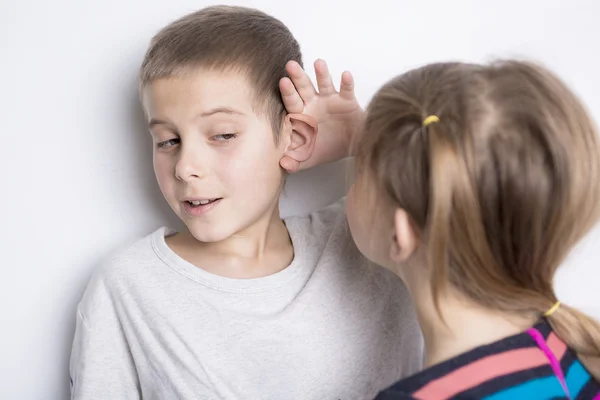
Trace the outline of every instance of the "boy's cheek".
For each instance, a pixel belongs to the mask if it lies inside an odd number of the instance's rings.
[[[259,177],[267,177],[277,175],[281,173],[279,163],[282,154],[276,149],[268,151],[251,151],[235,154],[222,161],[219,166],[219,171],[230,179],[238,179],[242,177],[249,177],[255,179]]]
[[[167,163],[155,160],[154,163],[154,171],[158,182],[162,184],[164,184],[168,179],[172,175],[174,179],[174,169],[170,167]]]
[[[156,180],[161,191],[166,198],[169,198],[173,196],[172,192],[174,191],[175,179],[176,181],[174,167],[169,165],[164,162],[157,162],[155,159],[154,165],[154,169]]]

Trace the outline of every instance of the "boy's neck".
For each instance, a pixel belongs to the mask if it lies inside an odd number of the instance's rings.
[[[422,286],[415,291],[411,289],[420,325],[425,339],[426,353],[425,367],[429,367],[440,363],[481,346],[489,344],[522,332],[533,325],[536,320],[535,316],[521,316],[511,313],[492,310],[449,293],[440,297],[440,309],[445,320],[442,321],[434,306],[431,292]]]
[[[208,243],[199,242],[187,231],[167,238],[167,244],[174,252],[187,261],[211,273],[225,277],[241,279],[259,278],[274,274],[286,268],[294,258],[294,251],[288,231],[279,214],[279,209],[277,205],[271,212],[243,231],[239,232],[220,242]]]

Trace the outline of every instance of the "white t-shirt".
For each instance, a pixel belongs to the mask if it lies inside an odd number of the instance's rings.
[[[157,400],[196,399],[208,400],[217,399],[328,400],[371,399],[381,390],[422,368],[423,341],[407,290],[400,280],[389,271],[369,263],[359,252],[351,239],[344,212],[344,205],[341,201],[306,217],[294,217],[285,220],[295,251],[294,260],[287,268],[271,276],[255,279],[231,279],[211,274],[185,261],[169,249],[164,238],[172,232],[163,227],[113,257],[94,274],[78,307],[77,324],[70,364],[72,398],[79,400],[97,399],[108,400],[134,399]]]

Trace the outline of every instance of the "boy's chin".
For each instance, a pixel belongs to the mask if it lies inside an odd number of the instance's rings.
[[[223,227],[208,227],[205,225],[200,226],[196,226],[192,223],[185,224],[189,232],[193,238],[200,242],[205,243],[216,243],[221,242],[231,237],[234,233],[234,229],[226,229]]]

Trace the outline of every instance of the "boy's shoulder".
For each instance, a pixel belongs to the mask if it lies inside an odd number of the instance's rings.
[[[155,250],[155,238],[159,235],[164,235],[168,228],[162,227],[141,238],[122,245],[101,261],[93,270],[82,299],[80,306],[89,306],[118,297],[124,293],[133,291],[135,286],[143,285],[148,279],[150,271],[155,270],[161,262],[160,258]]]
[[[302,231],[304,235],[309,235],[318,240],[331,236],[337,226],[344,223],[346,219],[345,208],[346,197],[342,197],[334,202],[318,210],[312,212],[306,215],[283,218],[289,229],[295,228]]]
[[[114,279],[124,278],[126,275],[137,274],[146,269],[148,264],[153,264],[161,260],[156,251],[156,239],[168,233],[169,229],[165,227],[161,227],[142,237],[121,245],[104,259],[96,269],[97,273],[107,278]]]
[[[345,212],[346,196],[327,206],[305,216],[286,218],[286,224],[296,247],[301,252],[310,253],[305,259],[307,263],[324,266],[329,272],[338,271],[345,276],[345,280],[355,278],[364,284],[363,290],[368,291],[368,287],[374,285],[373,290],[378,292],[399,290],[404,293],[400,296],[395,292],[395,296],[403,301],[408,300],[408,295],[403,285],[397,276],[390,271],[373,263],[361,253],[354,242]]]

